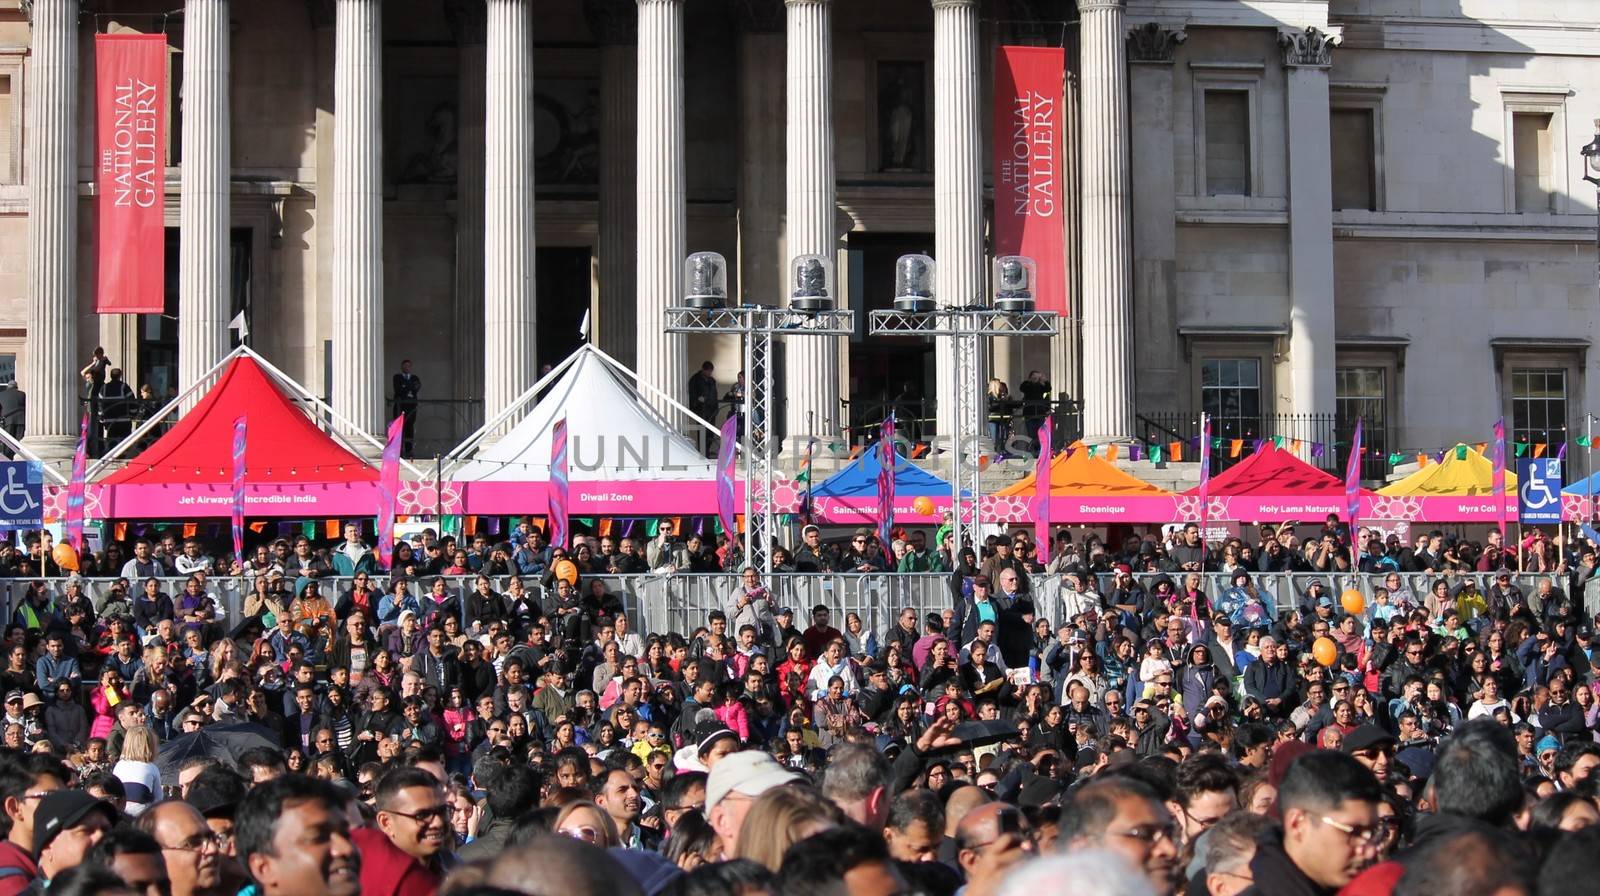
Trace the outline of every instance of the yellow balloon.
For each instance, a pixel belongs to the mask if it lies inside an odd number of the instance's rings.
[[[80,569],[78,556],[69,543],[63,542],[56,544],[52,551],[52,560],[60,568],[76,572]]]
[[[1313,645],[1313,656],[1318,663],[1325,667],[1331,667],[1338,659],[1338,647],[1332,639],[1325,636],[1317,639]]]
[[[1343,592],[1341,596],[1341,604],[1346,613],[1353,615],[1359,615],[1364,611],[1365,603],[1363,594],[1355,589],[1350,589]]]

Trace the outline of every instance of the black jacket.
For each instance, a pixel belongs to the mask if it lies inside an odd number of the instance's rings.
[[[1282,830],[1274,828],[1267,837],[1258,842],[1255,855],[1250,865],[1254,884],[1244,892],[1243,896],[1331,896],[1335,891],[1318,886],[1298,868],[1281,847]]]

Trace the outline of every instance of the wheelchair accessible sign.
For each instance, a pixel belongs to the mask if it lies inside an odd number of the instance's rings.
[[[1559,524],[1562,520],[1560,491],[1562,484],[1561,460],[1554,458],[1525,458],[1517,461],[1518,484],[1517,489],[1519,522],[1526,525]]]
[[[0,462],[0,528],[9,529],[41,528],[44,521],[43,480],[42,465],[36,462],[18,461]]]

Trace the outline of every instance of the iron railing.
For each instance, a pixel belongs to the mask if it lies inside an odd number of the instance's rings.
[[[1298,439],[1302,445],[1296,456],[1312,465],[1342,477],[1355,423],[1333,414],[1286,414],[1268,413],[1249,416],[1217,416],[1212,418],[1212,470],[1220,472],[1253,453],[1258,442],[1282,439],[1287,449]],[[1192,452],[1198,443],[1201,427],[1198,415],[1175,412],[1145,412],[1137,415],[1138,437],[1148,445],[1166,446],[1173,441],[1183,442],[1185,460],[1199,457]],[[1388,461],[1390,444],[1387,426],[1367,419],[1363,424],[1362,480],[1370,482],[1382,481],[1392,468]],[[1241,442],[1237,458],[1233,453],[1233,440]]]
[[[822,604],[832,612],[834,626],[843,630],[847,613],[859,613],[865,631],[886,633],[902,608],[912,607],[921,615],[954,607],[951,575],[944,573],[785,573],[764,577],[778,607],[790,607],[802,628],[812,607]],[[711,609],[727,609],[728,599],[741,584],[736,575],[671,573],[628,576],[594,576],[619,600],[639,633],[689,633],[706,622]],[[1360,590],[1370,606],[1375,588],[1383,586],[1386,574],[1346,574],[1342,575],[1258,573],[1251,576],[1259,592],[1270,597],[1278,613],[1304,606],[1310,582],[1321,581],[1336,602],[1343,590]],[[242,603],[254,586],[246,577],[217,577],[206,583],[230,628],[243,621]],[[1030,579],[1037,618],[1063,623],[1062,577],[1035,573]],[[1551,581],[1554,594],[1567,594],[1564,574],[1513,574],[1533,613],[1544,613],[1537,594],[1540,580]],[[1400,573],[1402,587],[1410,591],[1412,604],[1420,604],[1440,575],[1431,573]],[[0,579],[0,594],[8,621],[33,580]],[[446,578],[450,592],[460,599],[464,629],[471,630],[467,597],[475,588],[475,575]],[[99,613],[103,612],[115,578],[77,579]],[[1441,576],[1452,588],[1471,578],[1484,594],[1495,584],[1495,573],[1454,573]],[[1229,573],[1204,573],[1201,588],[1214,599],[1233,584]],[[320,578],[321,593],[332,605],[351,586],[351,578]],[[44,579],[52,598],[65,595],[68,578]],[[162,579],[162,590],[169,595],[180,595],[186,579]],[[524,578],[529,594],[542,600],[546,590],[538,583]],[[1099,593],[1110,595],[1110,575],[1099,577]],[[372,586],[387,591],[387,577],[373,576]],[[1148,588],[1157,574],[1141,574],[1134,577]],[[495,591],[505,593],[506,578],[494,579]],[[1584,595],[1572,595],[1573,604],[1582,604]],[[593,587],[585,579],[579,591]]]
[[[865,444],[875,440],[880,426],[891,410],[895,413],[897,434],[914,441],[931,439],[937,436],[937,400],[930,398],[858,398],[844,403],[843,417],[849,421],[846,434],[852,444]],[[1010,442],[1019,436],[1031,443],[1036,434],[1037,424],[1048,414],[1052,416],[1052,436],[1057,450],[1083,436],[1082,402],[1061,396],[1055,400],[1028,401],[1013,399],[986,405],[985,424],[1002,423]]]

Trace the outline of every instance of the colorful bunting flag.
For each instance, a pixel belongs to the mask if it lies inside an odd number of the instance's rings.
[[[881,425],[878,447],[880,468],[878,472],[879,512],[879,538],[886,550],[891,543],[893,524],[897,458],[895,447],[895,416],[892,410]]]
[[[1052,416],[1046,415],[1037,433],[1040,449],[1037,455],[1035,473],[1035,541],[1040,563],[1047,562],[1050,545],[1049,533],[1051,509],[1051,447],[1053,443]]]
[[[231,449],[233,469],[232,474],[232,536],[234,556],[243,561],[243,520],[244,516],[247,431],[246,417],[242,414],[234,422],[234,429]]]
[[[82,554],[83,545],[85,494],[87,457],[86,453],[90,414],[86,412],[81,419],[80,435],[72,463],[71,477],[67,492],[64,523],[66,539],[76,553]]]
[[[1345,483],[1346,507],[1350,532],[1353,538],[1358,530],[1358,519],[1360,499],[1360,463],[1363,426],[1363,419],[1358,416],[1353,433],[1351,450],[1348,456]],[[1359,546],[1352,545],[1354,550],[1359,551]]]
[[[716,490],[718,513],[724,531],[728,532],[731,540],[736,527],[735,516],[735,451],[738,439],[737,415],[730,417],[722,428],[716,471]],[[809,502],[810,485],[808,480],[806,494]],[[806,472],[809,480],[809,465]]]
[[[552,432],[550,474],[547,499],[550,517],[550,546],[564,550],[569,547],[568,523],[570,488],[567,418],[563,417],[555,422]]]
[[[1211,469],[1211,452],[1203,449],[1200,453],[1200,471],[1199,492],[1200,512],[1199,529],[1202,551],[1204,547],[1208,518],[1208,494]],[[1209,444],[1211,421],[1209,415],[1201,413],[1202,444]]]
[[[1494,425],[1494,450],[1492,460],[1492,478],[1494,494],[1499,506],[1499,528],[1503,540],[1506,527],[1505,492],[1505,424],[1503,416]]]

